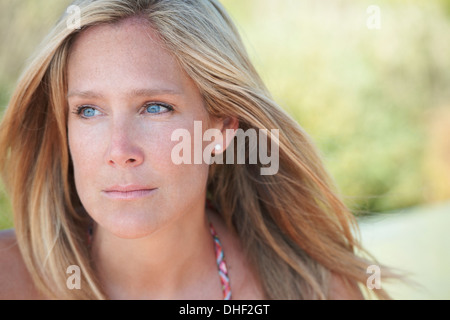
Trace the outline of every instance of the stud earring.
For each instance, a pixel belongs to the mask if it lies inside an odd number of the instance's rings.
[[[222,150],[222,146],[219,144],[218,143],[215,147],[216,152],[217,151],[221,151]]]

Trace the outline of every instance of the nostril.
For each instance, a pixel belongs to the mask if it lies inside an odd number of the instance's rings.
[[[135,145],[131,145],[128,140],[120,138],[122,139],[112,140],[112,141],[106,154],[106,160],[109,165],[120,167],[130,167],[139,166],[143,162],[145,157],[143,151],[140,147]]]
[[[137,162],[137,160],[135,159],[129,159],[124,163],[127,164],[133,164]],[[115,161],[111,160],[109,160],[109,163],[113,165],[117,164],[116,163]]]

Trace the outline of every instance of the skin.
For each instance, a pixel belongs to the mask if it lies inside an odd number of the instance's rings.
[[[237,119],[211,119],[206,112],[199,90],[179,66],[173,56],[162,47],[155,33],[141,21],[129,19],[115,25],[97,26],[82,32],[75,42],[69,58],[68,70],[69,144],[74,166],[77,191],[84,206],[94,222],[92,254],[101,281],[110,299],[223,299],[208,221],[213,223],[223,244],[230,275],[233,299],[263,299],[264,295],[259,282],[244,255],[239,238],[227,228],[217,213],[205,208],[206,184],[209,168],[208,164],[176,166],[171,159],[171,151],[177,143],[170,140],[174,129],[187,129],[194,137],[194,121],[202,121],[204,131],[212,127],[225,133],[226,129],[238,129]],[[12,231],[0,232],[0,299],[40,299],[26,270]],[[338,278],[333,276],[332,287],[334,299],[357,298],[347,290],[343,291]],[[140,189],[153,191],[125,192],[121,188]],[[231,139],[220,141],[223,151]],[[147,109],[159,102],[174,109],[159,106]]]

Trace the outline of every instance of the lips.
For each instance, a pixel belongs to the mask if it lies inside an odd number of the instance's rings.
[[[136,185],[128,185],[124,186],[118,185],[117,186],[113,186],[109,188],[102,191],[103,194],[109,198],[115,200],[125,200],[129,201],[136,200],[148,197],[152,195],[157,189],[151,187]]]

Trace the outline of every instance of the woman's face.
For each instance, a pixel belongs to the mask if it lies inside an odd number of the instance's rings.
[[[182,215],[196,210],[205,199],[208,165],[175,165],[171,158],[172,149],[180,142],[171,142],[172,133],[178,129],[187,129],[194,138],[194,121],[203,121],[203,132],[208,129],[208,117],[199,91],[191,79],[185,74],[171,55],[161,47],[154,31],[140,21],[127,20],[117,25],[106,25],[93,27],[81,33],[73,45],[69,59],[68,72],[68,98],[69,110],[68,129],[70,150],[73,162],[77,192],[85,209],[100,226],[122,238],[137,238],[147,236],[174,221]]]

